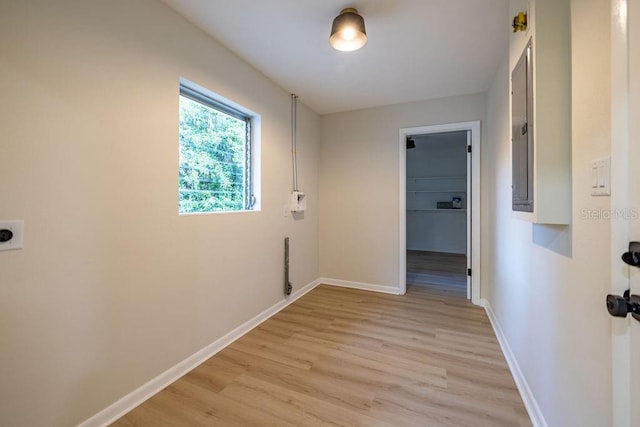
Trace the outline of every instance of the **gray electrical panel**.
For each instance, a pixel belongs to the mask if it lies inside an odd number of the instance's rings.
[[[533,90],[532,42],[530,40],[512,73],[512,211],[533,212],[534,201],[533,196],[533,158],[534,154],[533,147]]]

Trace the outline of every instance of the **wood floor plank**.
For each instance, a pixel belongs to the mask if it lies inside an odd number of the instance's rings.
[[[342,407],[304,393],[300,393],[255,378],[249,375],[244,375],[234,385],[226,389],[223,394],[252,406],[266,409],[270,412],[275,412],[274,416],[280,417],[293,424],[306,426],[325,425],[356,426],[390,426],[390,424],[373,418],[365,414]]]
[[[383,390],[377,395],[371,413],[373,417],[404,425],[465,426],[518,427],[520,421],[515,411],[510,408],[505,409],[493,407],[491,411],[487,411],[484,402],[479,402],[472,399],[465,399],[460,396],[453,397],[450,393],[446,393],[432,389],[426,390],[419,395],[403,389],[389,393]],[[405,422],[405,416],[409,423]]]
[[[408,255],[407,295],[397,296],[321,285],[256,328],[114,423],[118,427],[155,426],[334,426],[531,427],[530,421],[484,310],[466,300],[466,260],[464,256],[410,251]]]
[[[238,364],[219,358],[211,358],[191,371],[181,379],[199,385],[204,388],[211,391],[218,392],[222,390],[230,383],[246,371],[246,368]]]
[[[216,393],[185,381],[178,381],[167,388],[167,392],[165,406],[175,405],[182,415],[181,421],[182,425],[204,425],[209,426],[213,425],[236,426],[296,426],[279,417],[274,417],[259,408],[252,407],[225,396],[221,393]]]

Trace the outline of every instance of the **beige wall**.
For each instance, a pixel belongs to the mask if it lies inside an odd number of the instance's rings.
[[[480,120],[485,121],[486,94],[475,94],[360,110],[322,116],[321,123],[320,179],[321,209],[320,232],[320,276],[329,278],[398,288],[399,284],[399,156],[398,141],[400,128]]]
[[[318,168],[320,117],[300,104],[298,135],[300,186],[310,197],[304,219],[284,218],[283,207],[291,190],[290,95],[156,0],[72,1],[4,1],[0,5],[0,140],[2,164],[0,168],[0,219],[25,219],[25,249],[0,253],[0,424],[8,426],[65,426],[77,424],[283,298],[283,237],[291,236],[291,276],[295,290],[318,278]],[[178,85],[181,75],[262,115],[262,212],[185,216],[177,215],[178,117]]]
[[[590,197],[590,160],[608,155],[610,150],[609,83],[610,36],[609,29],[609,2],[604,0],[575,0],[571,2],[572,26],[572,220],[570,226],[539,226],[514,218],[510,208],[511,198],[510,130],[509,125],[509,67],[506,55],[488,96],[488,129],[487,154],[489,230],[486,240],[489,248],[484,259],[489,280],[485,281],[484,297],[489,299],[514,354],[549,426],[605,426],[611,424],[611,358],[610,321],[604,306],[604,296],[610,291],[610,225],[607,219],[584,219],[585,210],[609,209],[609,199]]]

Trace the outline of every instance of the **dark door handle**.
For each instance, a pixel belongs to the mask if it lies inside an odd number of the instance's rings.
[[[622,255],[622,260],[628,265],[636,267],[640,267],[640,242],[629,242],[629,250]]]
[[[630,312],[633,318],[640,321],[640,295],[631,295],[629,290],[626,290],[623,296],[609,294],[606,298],[606,303],[607,309],[610,315],[616,317],[626,317]]]

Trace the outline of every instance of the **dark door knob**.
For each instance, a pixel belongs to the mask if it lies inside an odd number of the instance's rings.
[[[615,317],[626,317],[629,311],[628,308],[628,304],[626,300],[622,297],[618,295],[607,295],[606,302],[607,307],[609,314]]]
[[[640,295],[631,295],[628,289],[622,296],[609,294],[606,298],[606,303],[607,309],[610,315],[616,317],[626,317],[630,312],[633,318],[640,321]]]
[[[629,242],[629,250],[622,255],[622,260],[628,265],[636,267],[640,267],[640,242]]]

